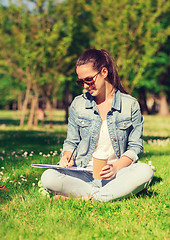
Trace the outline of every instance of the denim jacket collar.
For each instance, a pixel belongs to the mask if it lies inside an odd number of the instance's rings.
[[[113,96],[112,106],[111,108],[119,111],[120,109],[121,102],[120,101],[120,91],[117,89],[115,89],[114,98]],[[83,95],[86,100],[87,98],[86,105],[87,110],[88,108],[92,108],[96,106],[96,104],[92,95],[88,92],[87,92]]]

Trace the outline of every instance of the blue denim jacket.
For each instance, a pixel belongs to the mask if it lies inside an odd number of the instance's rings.
[[[142,133],[143,129],[143,118],[141,114],[139,105],[136,99],[129,95],[121,93],[120,91],[116,89],[113,99],[112,106],[110,110],[107,114],[107,121],[108,129],[112,144],[114,150],[116,155],[117,159],[124,155],[132,159],[134,162],[138,160],[139,156],[143,149]],[[70,112],[68,122],[68,128],[67,137],[64,143],[63,147],[63,151],[72,151],[76,148],[74,155],[75,165],[77,166],[86,167],[93,154],[98,138],[101,124],[101,120],[96,103],[91,95],[88,92],[76,97],[73,101],[70,108]]]

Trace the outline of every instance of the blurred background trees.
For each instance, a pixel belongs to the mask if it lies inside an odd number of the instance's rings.
[[[170,46],[169,43],[170,23],[169,10],[169,2],[165,0],[150,0],[146,1],[142,0],[122,0],[118,1],[114,0],[72,0],[58,1],[52,0],[20,1],[16,1],[8,3],[8,6],[0,5],[0,108],[11,108],[21,110],[21,114],[20,125],[22,126],[28,109],[29,109],[28,126],[30,128],[38,123],[38,114],[48,108],[48,110],[58,107],[65,107],[67,120],[68,114],[68,107],[74,96],[82,92],[82,90],[75,83],[76,76],[75,71],[75,65],[77,57],[87,48],[107,49],[114,57],[117,62],[121,80],[126,89],[139,100],[141,107],[143,113],[153,113],[158,112],[163,115],[169,114],[170,89],[169,70],[170,66],[169,55]],[[31,8],[29,7],[32,2]]]

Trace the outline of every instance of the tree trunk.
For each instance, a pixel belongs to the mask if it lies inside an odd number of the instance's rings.
[[[53,109],[55,109],[57,108],[57,97],[54,97],[53,100],[53,107],[52,105]]]
[[[46,105],[46,109],[47,111],[51,111],[51,103],[49,99],[47,97]]]
[[[36,96],[34,95],[33,94],[31,104],[31,108],[29,116],[27,125],[29,130],[30,128],[31,130],[33,123],[34,115],[35,115],[36,101]]]
[[[52,105],[49,99],[47,99],[46,107],[46,111],[47,109],[49,111],[49,115],[50,127],[51,129],[53,126],[53,120],[52,109]]]
[[[18,96],[18,110],[21,111],[22,109],[22,96],[20,96],[22,95]]]
[[[150,114],[150,112],[147,106],[146,95],[146,91],[144,87],[142,87],[141,89],[140,87],[139,94],[139,102],[141,109],[142,114],[147,114],[145,113]]]
[[[26,94],[25,97],[24,102],[22,107],[22,111],[20,121],[20,127],[22,127],[24,123],[26,113],[27,109],[27,108],[29,97],[31,85],[31,81],[27,86]]]
[[[169,114],[169,108],[166,96],[162,93],[164,92],[162,92],[160,98],[160,102],[159,115],[164,116],[170,115]]]

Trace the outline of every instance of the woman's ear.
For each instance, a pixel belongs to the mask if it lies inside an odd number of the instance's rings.
[[[105,78],[107,78],[108,75],[108,71],[106,67],[103,67],[101,71],[102,76]]]

